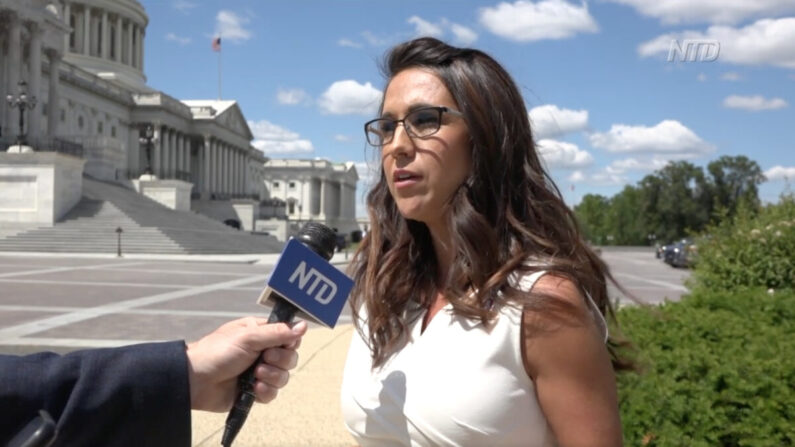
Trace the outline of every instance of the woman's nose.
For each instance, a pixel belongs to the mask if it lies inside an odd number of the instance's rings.
[[[406,128],[405,123],[398,123],[395,128],[393,138],[391,142],[384,146],[384,150],[385,154],[389,154],[395,156],[409,156],[413,155],[414,149],[414,144]]]

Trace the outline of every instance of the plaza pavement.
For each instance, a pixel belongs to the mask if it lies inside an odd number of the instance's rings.
[[[116,346],[139,342],[177,339],[194,340],[229,320],[248,315],[267,315],[268,310],[254,303],[276,257],[228,256],[190,256],[186,257],[140,256],[123,257],[0,253],[0,353],[23,354],[47,350],[61,353],[83,348]],[[256,405],[234,446],[352,446],[354,442],[342,424],[338,395],[346,352],[353,330],[347,308],[334,330],[311,325],[299,351],[300,359],[288,385],[270,405]],[[685,270],[673,269],[654,258],[652,249],[606,249],[601,254],[619,281],[643,302],[658,303],[666,299],[677,300],[685,289],[681,282],[690,274]],[[226,415],[194,411],[192,415],[193,446],[218,446]],[[620,306],[631,302],[611,288],[611,296],[617,296]],[[334,261],[342,270],[345,266],[345,255],[338,255]]]

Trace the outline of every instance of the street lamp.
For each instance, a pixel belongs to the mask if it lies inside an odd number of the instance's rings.
[[[15,97],[9,94],[6,98],[8,103],[11,108],[19,108],[19,131],[17,137],[17,146],[21,147],[26,144],[26,136],[24,133],[24,112],[26,109],[31,110],[35,107],[37,101],[35,96],[28,97],[27,92],[27,83],[23,81],[18,82],[19,90],[19,95]]]
[[[139,142],[145,145],[146,153],[146,165],[145,174],[151,176],[152,176],[151,159],[151,153],[154,142],[157,141],[157,136],[153,126],[148,123],[144,129],[144,135],[139,138]]]

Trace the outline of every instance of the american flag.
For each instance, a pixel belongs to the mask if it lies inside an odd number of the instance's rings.
[[[222,51],[221,50],[221,37],[219,36],[217,37],[215,37],[212,41],[212,50],[218,52]]]

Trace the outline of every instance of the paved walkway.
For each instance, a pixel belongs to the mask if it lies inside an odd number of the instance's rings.
[[[344,427],[339,404],[339,394],[345,357],[353,330],[353,325],[345,324],[331,330],[324,328],[312,328],[305,337],[299,350],[299,366],[292,372],[289,385],[282,390],[276,400],[266,405],[256,405],[234,443],[234,447],[275,446],[293,447],[306,446],[353,446],[355,442]],[[220,446],[226,414],[221,414],[193,411],[193,446]]]
[[[274,256],[188,257],[140,256],[118,258],[103,256],[38,255],[0,253],[0,353],[22,354],[47,350],[63,352],[90,347],[117,346],[145,341],[178,339],[195,340],[227,321],[247,315],[267,315],[268,310],[254,303],[276,260]],[[353,329],[347,308],[335,330],[312,326],[299,349],[300,360],[289,384],[270,405],[256,405],[234,446],[350,446],[355,443],[343,426],[338,396],[345,357]],[[674,269],[655,259],[651,250],[605,250],[602,255],[618,280],[644,302],[658,303],[666,299],[677,300],[686,289],[681,282],[690,274],[687,270]],[[193,411],[193,445],[218,447],[226,415]],[[344,268],[344,254],[334,258],[339,268]],[[619,295],[611,288],[611,296]]]

